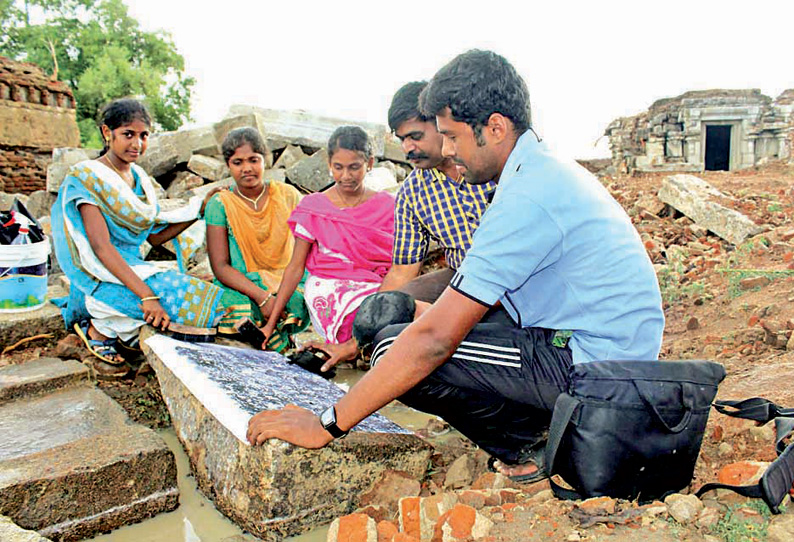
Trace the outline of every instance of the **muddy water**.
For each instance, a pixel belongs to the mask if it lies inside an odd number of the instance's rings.
[[[189,462],[172,428],[158,432],[175,454],[178,472],[178,483],[180,494],[180,506],[173,512],[162,514],[138,524],[121,528],[104,535],[89,539],[95,542],[224,542],[228,539],[234,542],[251,541],[258,540],[250,535],[245,536],[242,530],[215,509],[214,505],[198,491],[196,484],[190,473]],[[413,410],[401,404],[393,403],[380,410],[381,414],[404,427],[413,430],[425,427],[431,416]],[[364,372],[350,369],[338,369],[334,382],[346,390],[363,376]],[[325,525],[305,534],[287,539],[284,542],[326,542],[328,525]]]

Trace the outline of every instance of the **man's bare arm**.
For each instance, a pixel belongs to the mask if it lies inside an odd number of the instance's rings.
[[[447,360],[468,333],[487,311],[487,307],[447,287],[440,298],[421,317],[402,332],[384,357],[336,404],[337,424],[343,430],[349,429],[369,415],[408,391]],[[277,438],[303,447],[316,448],[324,446],[333,438],[321,425],[317,416],[308,410],[291,407],[277,411],[264,411],[253,417],[249,423],[248,438],[252,444],[260,444],[271,438]]]
[[[378,291],[386,291],[397,290],[418,276],[421,269],[421,262],[415,264],[399,265],[393,265],[385,277]]]

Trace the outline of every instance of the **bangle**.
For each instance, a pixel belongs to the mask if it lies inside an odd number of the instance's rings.
[[[140,301],[142,302],[154,300],[158,300],[161,298],[158,296],[150,296],[146,297],[142,297]]]
[[[258,304],[258,307],[263,307],[270,299],[274,295],[271,293],[269,291],[266,297],[262,302]]]

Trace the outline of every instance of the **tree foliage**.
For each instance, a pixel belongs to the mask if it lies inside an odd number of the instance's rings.
[[[99,110],[107,101],[126,96],[137,96],[147,102],[158,129],[175,130],[189,119],[191,90],[195,79],[184,74],[184,59],[178,52],[169,34],[163,31],[145,32],[120,0],[0,0],[0,25],[4,30],[0,37],[0,55],[37,64],[71,86],[77,102],[77,117],[84,144],[95,146],[99,140],[96,123]]]

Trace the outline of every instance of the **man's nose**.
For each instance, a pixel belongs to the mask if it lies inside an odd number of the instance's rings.
[[[415,150],[416,148],[415,144],[410,140],[406,138],[401,142],[402,150],[407,154]]]
[[[452,158],[456,156],[456,151],[452,142],[449,137],[443,135],[442,146],[442,156],[446,158]]]

